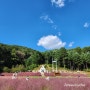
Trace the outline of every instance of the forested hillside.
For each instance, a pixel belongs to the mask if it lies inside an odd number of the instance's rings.
[[[30,48],[20,46],[14,45],[12,45],[0,44],[0,71],[9,71],[7,72],[11,71],[10,72],[18,71],[21,70],[19,71],[31,70],[35,67],[39,65],[39,64],[43,64],[44,63],[44,59],[42,55],[39,51],[34,50]]]
[[[23,71],[32,70],[36,67],[42,64],[47,64],[51,65],[52,63],[52,59],[55,60],[57,60],[58,66],[59,67],[67,68],[73,70],[86,70],[84,69],[88,70],[90,67],[90,47],[85,47],[83,48],[77,47],[73,49],[66,49],[63,47],[59,49],[51,50],[43,52],[41,52],[34,50],[33,49],[21,46],[14,45],[10,45],[2,44],[1,42],[0,47],[0,71],[8,72]]]

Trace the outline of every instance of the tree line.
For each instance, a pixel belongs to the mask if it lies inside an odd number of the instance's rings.
[[[8,72],[23,71],[32,70],[42,64],[46,64],[50,65],[52,64],[52,60],[57,60],[58,67],[61,67],[66,68],[72,70],[86,70],[84,69],[88,70],[90,67],[90,47],[85,47],[83,48],[77,47],[73,49],[67,49],[63,47],[59,49],[50,50],[42,52],[34,50],[30,48],[25,47],[16,45],[9,45],[0,43],[0,72]]]

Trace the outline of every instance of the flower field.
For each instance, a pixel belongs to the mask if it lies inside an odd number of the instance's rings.
[[[90,90],[90,78],[85,76],[84,74],[75,74],[65,73],[61,73],[61,77],[54,76],[54,74],[52,73],[45,73],[45,75],[43,78],[40,74],[40,73],[23,72],[22,72],[20,73],[18,73],[18,75],[16,79],[12,79],[12,73],[2,73],[0,77],[0,90]],[[27,75],[30,78],[26,79]],[[74,76],[72,77],[67,77],[69,76]],[[38,77],[33,77],[36,76]]]
[[[4,78],[0,78],[0,90],[90,90],[90,78],[60,78],[56,77],[58,78],[54,77],[56,78],[53,77],[48,79],[48,80],[45,78],[30,78],[27,80],[24,78],[11,79],[10,77],[2,77]]]
[[[64,77],[68,76],[75,77],[79,76],[82,77],[87,77],[87,75],[82,73],[70,72],[60,72],[60,76]],[[18,76],[41,76],[41,73],[39,72],[18,72],[18,74],[17,72]],[[1,73],[0,76],[12,76],[14,74],[12,73]],[[55,76],[55,73],[51,72],[49,73],[44,73],[45,76]]]

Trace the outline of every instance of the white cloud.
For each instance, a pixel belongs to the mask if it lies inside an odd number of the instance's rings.
[[[57,25],[52,25],[52,28],[56,30],[57,29]]]
[[[41,37],[37,44],[39,46],[41,46],[45,48],[46,49],[57,49],[65,46],[66,44],[66,42],[62,42],[62,40],[56,36],[52,35],[47,35],[49,36],[45,36]]]
[[[57,27],[57,26],[51,18],[47,15],[43,15],[39,17],[41,18],[40,19],[51,25],[51,28],[55,29],[56,31]]]
[[[70,42],[69,45],[69,47],[72,47],[74,43],[75,42]]]
[[[62,33],[58,32],[58,36],[61,36],[61,34]]]
[[[85,28],[89,28],[90,24],[90,23],[86,22],[85,21],[84,26]]]
[[[57,7],[61,7],[60,8],[65,6],[65,0],[51,0],[52,6],[54,3]]]
[[[54,23],[52,19],[47,15],[43,15],[45,16],[42,16],[39,18],[47,22],[48,23],[54,24],[52,23]]]

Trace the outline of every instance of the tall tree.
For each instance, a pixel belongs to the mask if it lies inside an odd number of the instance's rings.
[[[59,56],[59,61],[60,65],[62,65],[65,69],[66,67],[67,59],[68,53],[67,55],[67,50],[63,47],[59,49],[59,51],[58,56],[59,54],[58,58]]]

